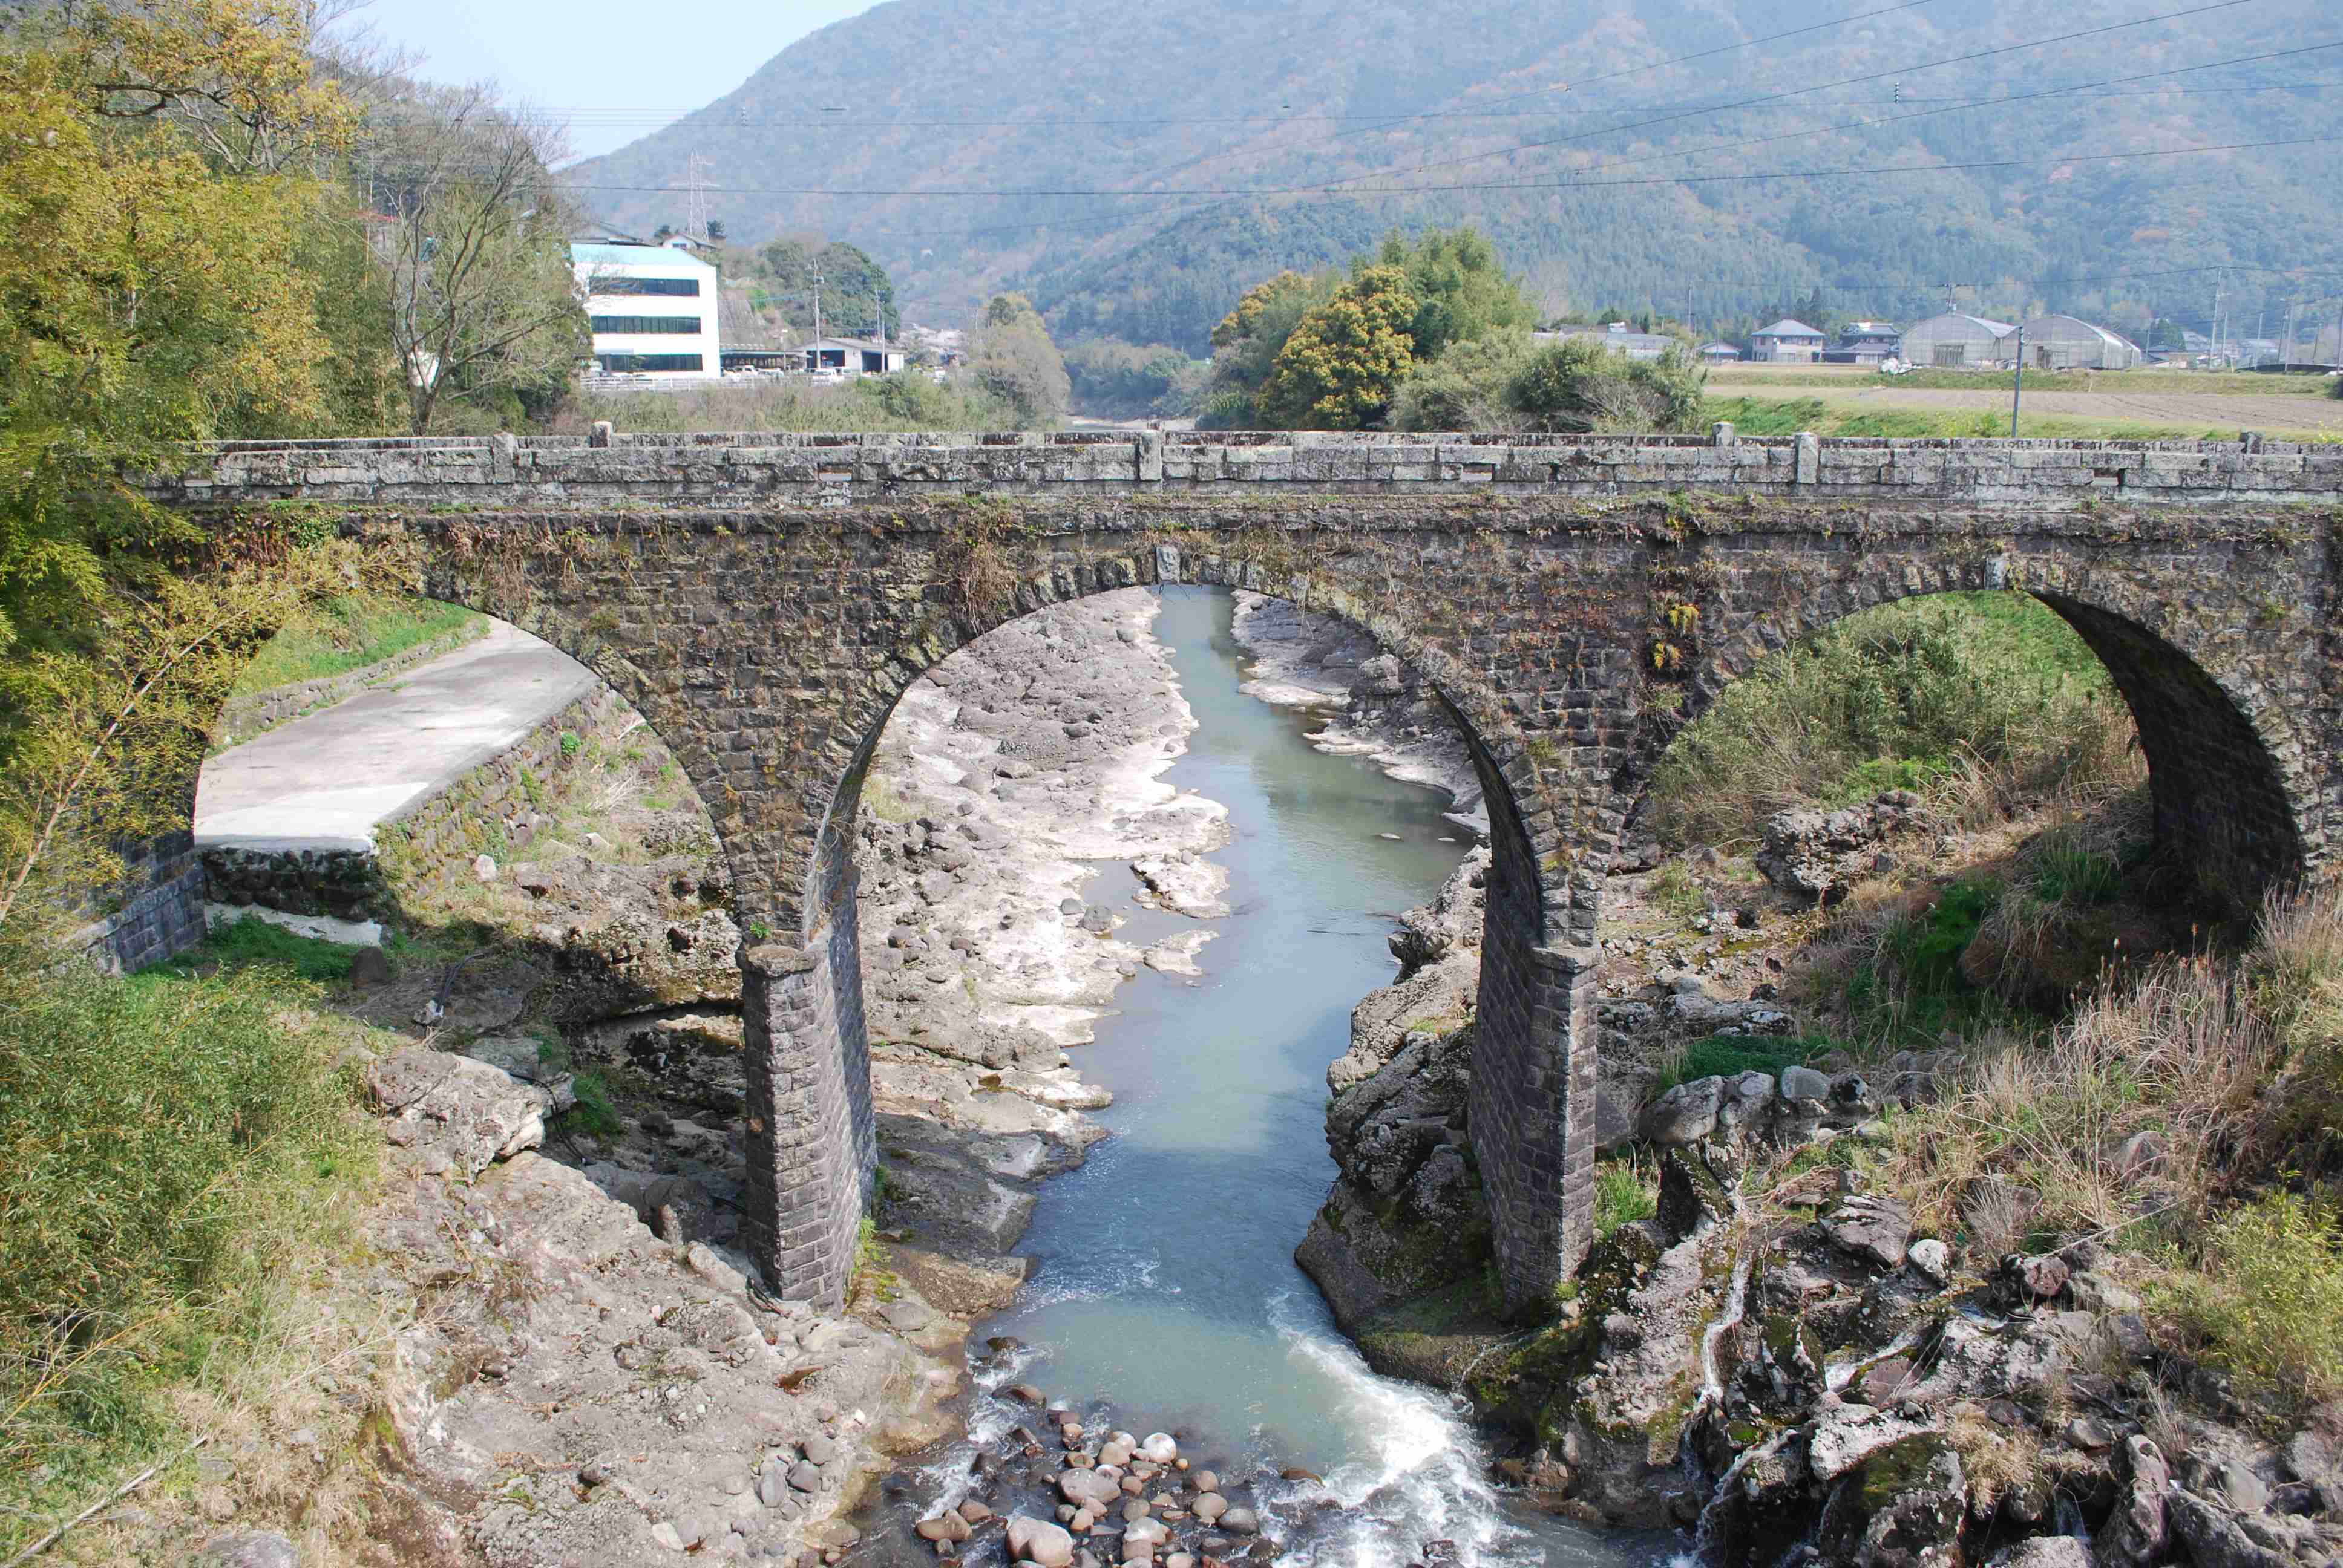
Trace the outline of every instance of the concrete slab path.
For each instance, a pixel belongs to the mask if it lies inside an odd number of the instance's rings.
[[[557,648],[508,624],[497,623],[486,638],[207,759],[200,774],[194,828],[197,848],[367,849],[377,825],[404,805],[460,777],[507,749],[595,686],[596,677]]]

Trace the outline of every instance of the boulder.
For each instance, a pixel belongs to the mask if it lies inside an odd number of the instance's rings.
[[[2094,1568],[2090,1546],[2078,1537],[2062,1534],[2034,1537],[2006,1549],[1990,1558],[1989,1568]]]
[[[2056,1254],[2038,1255],[2011,1254],[2004,1258],[1996,1279],[1996,1289],[2004,1301],[2014,1306],[2033,1306],[2054,1302],[2066,1291],[2072,1273],[2067,1264]]]
[[[190,1560],[190,1568],[300,1568],[300,1557],[293,1543],[283,1535],[266,1532],[242,1532],[212,1538]]]
[[[1866,1407],[1847,1405],[1824,1411],[1815,1420],[1808,1434],[1807,1464],[1815,1481],[1833,1483],[1865,1462],[1872,1455],[1906,1440],[1932,1433],[1936,1430],[1926,1423]]]
[[[1830,1081],[1827,1076],[1813,1069],[1800,1065],[1792,1065],[1783,1069],[1780,1079],[1780,1094],[1785,1101],[1823,1101],[1829,1096]]]
[[[1869,1261],[1886,1270],[1899,1268],[1906,1258],[1911,1229],[1911,1213],[1901,1204],[1885,1198],[1871,1196],[1850,1197],[1821,1223],[1825,1235],[1840,1250]]]
[[[2128,1477],[2107,1531],[2108,1552],[2113,1562],[2137,1565],[2151,1564],[2161,1558],[2168,1540],[2166,1498],[2171,1472],[2157,1445],[2144,1435],[2134,1434],[2124,1442]]]
[[[1711,1077],[1674,1086],[1645,1108],[1638,1121],[1638,1135],[1646,1142],[1665,1146],[1687,1144],[1707,1138],[1715,1131],[1724,1094],[1724,1080]]]
[[[367,1090],[376,1109],[392,1118],[387,1141],[420,1154],[426,1165],[471,1181],[490,1165],[541,1144],[552,1099],[542,1088],[518,1083],[504,1070],[469,1057],[412,1047],[370,1063],[366,1070]]]

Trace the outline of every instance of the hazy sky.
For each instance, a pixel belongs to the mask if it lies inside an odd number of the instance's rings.
[[[453,84],[494,79],[510,97],[570,119],[572,148],[581,156],[609,151],[732,90],[779,51],[815,29],[869,9],[876,0],[684,0],[677,5],[626,0],[374,0],[356,17],[386,41],[421,55],[417,75]]]

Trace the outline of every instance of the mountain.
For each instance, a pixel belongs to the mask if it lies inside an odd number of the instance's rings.
[[[2051,7],[2019,0],[1836,0],[1824,15],[1807,0],[1206,0],[1139,7],[1105,0],[894,0],[799,40],[715,104],[569,175],[589,209],[636,231],[683,221],[693,154],[735,242],[817,230],[860,245],[889,267],[909,317],[955,325],[1004,287],[1028,292],[1061,336],[1108,335],[1202,350],[1213,321],[1263,276],[1344,259],[1393,228],[1475,222],[1550,311],[1652,308],[1714,327],[1768,317],[1817,286],[1838,316],[1915,318],[1942,308],[1953,284],[1961,308],[2006,315],[2037,306],[2141,327],[2151,311],[2202,327],[2218,286],[2237,324],[2343,293],[2333,194],[2343,186],[2343,141],[2147,157],[2162,149],[2343,136],[2343,47],[2302,53],[2338,30],[2323,0],[2235,0],[2144,25],[2117,25],[2188,8],[2185,0],[2129,0]],[[1879,170],[1788,178],[1782,171]]]

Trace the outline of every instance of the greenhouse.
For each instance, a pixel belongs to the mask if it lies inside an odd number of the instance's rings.
[[[2003,347],[2000,357],[2004,364],[2014,362],[2021,341],[2026,367],[2040,369],[2127,369],[2138,367],[2145,358],[2142,349],[2124,337],[2070,316],[2050,315],[2028,320]]]
[[[1903,333],[1902,357],[1907,364],[1920,367],[1988,368],[2007,361],[2003,341],[2016,330],[2014,326],[1965,314],[1946,313],[1918,323]]]

